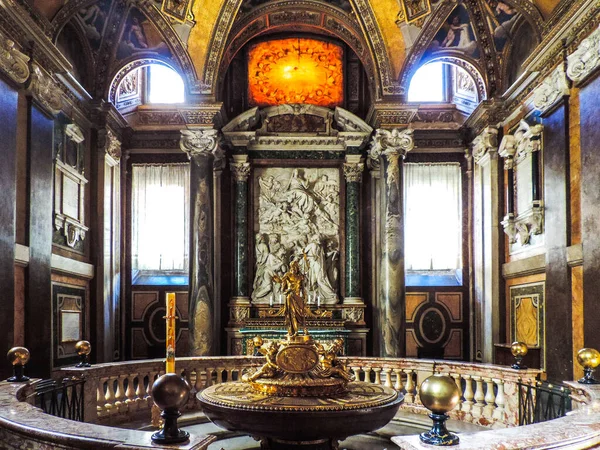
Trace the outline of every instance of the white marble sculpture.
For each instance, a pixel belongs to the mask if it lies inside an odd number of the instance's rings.
[[[331,168],[271,168],[256,168],[254,175],[255,224],[256,237],[255,260],[256,264],[252,296],[252,300],[254,304],[278,303],[279,297],[278,286],[271,281],[274,274],[282,275],[289,267],[291,260],[299,260],[307,277],[307,291],[311,303],[334,304],[338,301],[337,291],[339,283],[339,210],[340,206],[339,187],[339,170]]]

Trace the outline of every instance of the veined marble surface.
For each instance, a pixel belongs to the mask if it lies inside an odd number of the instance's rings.
[[[26,402],[18,400],[32,392],[31,384],[0,382],[0,448],[9,450],[18,449],[39,450],[62,449],[100,449],[107,448],[146,449],[175,448],[185,450],[204,450],[215,438],[211,436],[201,435],[191,436],[189,444],[175,446],[160,446],[152,443],[151,438],[152,432],[129,430],[78,422],[59,418],[43,413],[41,409],[37,408]]]
[[[553,449],[557,448],[570,449],[579,449],[598,448],[600,444],[600,385],[582,385],[575,382],[569,384],[574,394],[579,391],[585,397],[584,404],[564,417],[532,425],[479,432],[466,435],[459,435],[460,443],[452,448],[458,450],[476,449],[481,450],[541,449]],[[418,435],[393,437],[392,441],[400,448],[406,450],[431,450],[439,447],[422,444]]]

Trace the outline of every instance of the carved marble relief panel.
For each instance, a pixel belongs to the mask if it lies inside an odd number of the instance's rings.
[[[340,218],[340,179],[339,170],[334,168],[292,168],[269,167],[255,169],[253,182],[254,190],[255,270],[251,297],[254,304],[270,303],[271,297],[276,304],[279,300],[278,285],[271,280],[274,274],[280,275],[286,272],[292,260],[298,260],[307,278],[306,286],[310,303],[319,301],[323,304],[334,304],[338,302],[339,280]]]

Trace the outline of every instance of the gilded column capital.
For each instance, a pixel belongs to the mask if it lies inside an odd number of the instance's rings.
[[[0,33],[0,69],[6,73],[11,79],[17,83],[22,84],[26,82],[30,75],[30,70],[28,64],[30,58],[15,47],[15,42],[9,39],[4,35]]]
[[[61,110],[63,106],[63,93],[59,87],[48,73],[43,70],[38,64],[33,63],[32,66],[31,82],[29,86],[29,89],[35,98],[52,114],[58,114]]]
[[[121,142],[118,138],[115,133],[108,128],[103,131],[99,132],[99,140],[98,144],[100,149],[104,150],[105,154],[109,156],[115,160],[115,161],[119,161],[121,157]]]
[[[364,169],[364,163],[347,162],[343,164],[343,170],[346,182],[361,182],[362,176]]]
[[[384,155],[388,158],[401,156],[404,158],[407,152],[414,148],[413,129],[402,129],[395,128],[390,130],[384,129],[377,129],[375,135],[372,140],[371,145],[368,151],[369,165],[372,169],[378,167],[380,156]]]
[[[533,103],[535,108],[543,112],[549,109],[560,100],[564,96],[569,95],[570,90],[563,65],[561,64],[546,78],[544,80],[540,86],[534,90],[534,94]]]
[[[592,34],[582,41],[576,50],[572,54],[567,57],[567,76],[572,80],[576,82],[580,82],[587,78],[600,64],[600,26]]]
[[[497,137],[498,133],[498,128],[489,126],[482,130],[482,132],[472,141],[472,153],[475,163],[479,164],[480,160],[487,154],[498,152],[498,141]]]
[[[230,162],[230,168],[237,182],[247,182],[251,170],[251,166],[249,162],[236,162],[233,158]]]

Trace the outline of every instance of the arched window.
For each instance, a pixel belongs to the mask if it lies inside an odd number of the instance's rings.
[[[454,103],[460,111],[471,113],[483,98],[485,94],[479,90],[482,83],[477,83],[473,74],[477,71],[472,67],[472,74],[458,64],[465,66],[462,61],[458,63],[453,63],[442,60],[437,60],[422,65],[414,74],[409,85],[408,96],[408,102]]]
[[[156,60],[149,59],[135,61],[122,68],[113,80],[110,91],[109,98],[121,112],[128,112],[143,104],[170,104],[183,103],[185,99],[185,87],[183,79],[177,71],[164,63]]]

